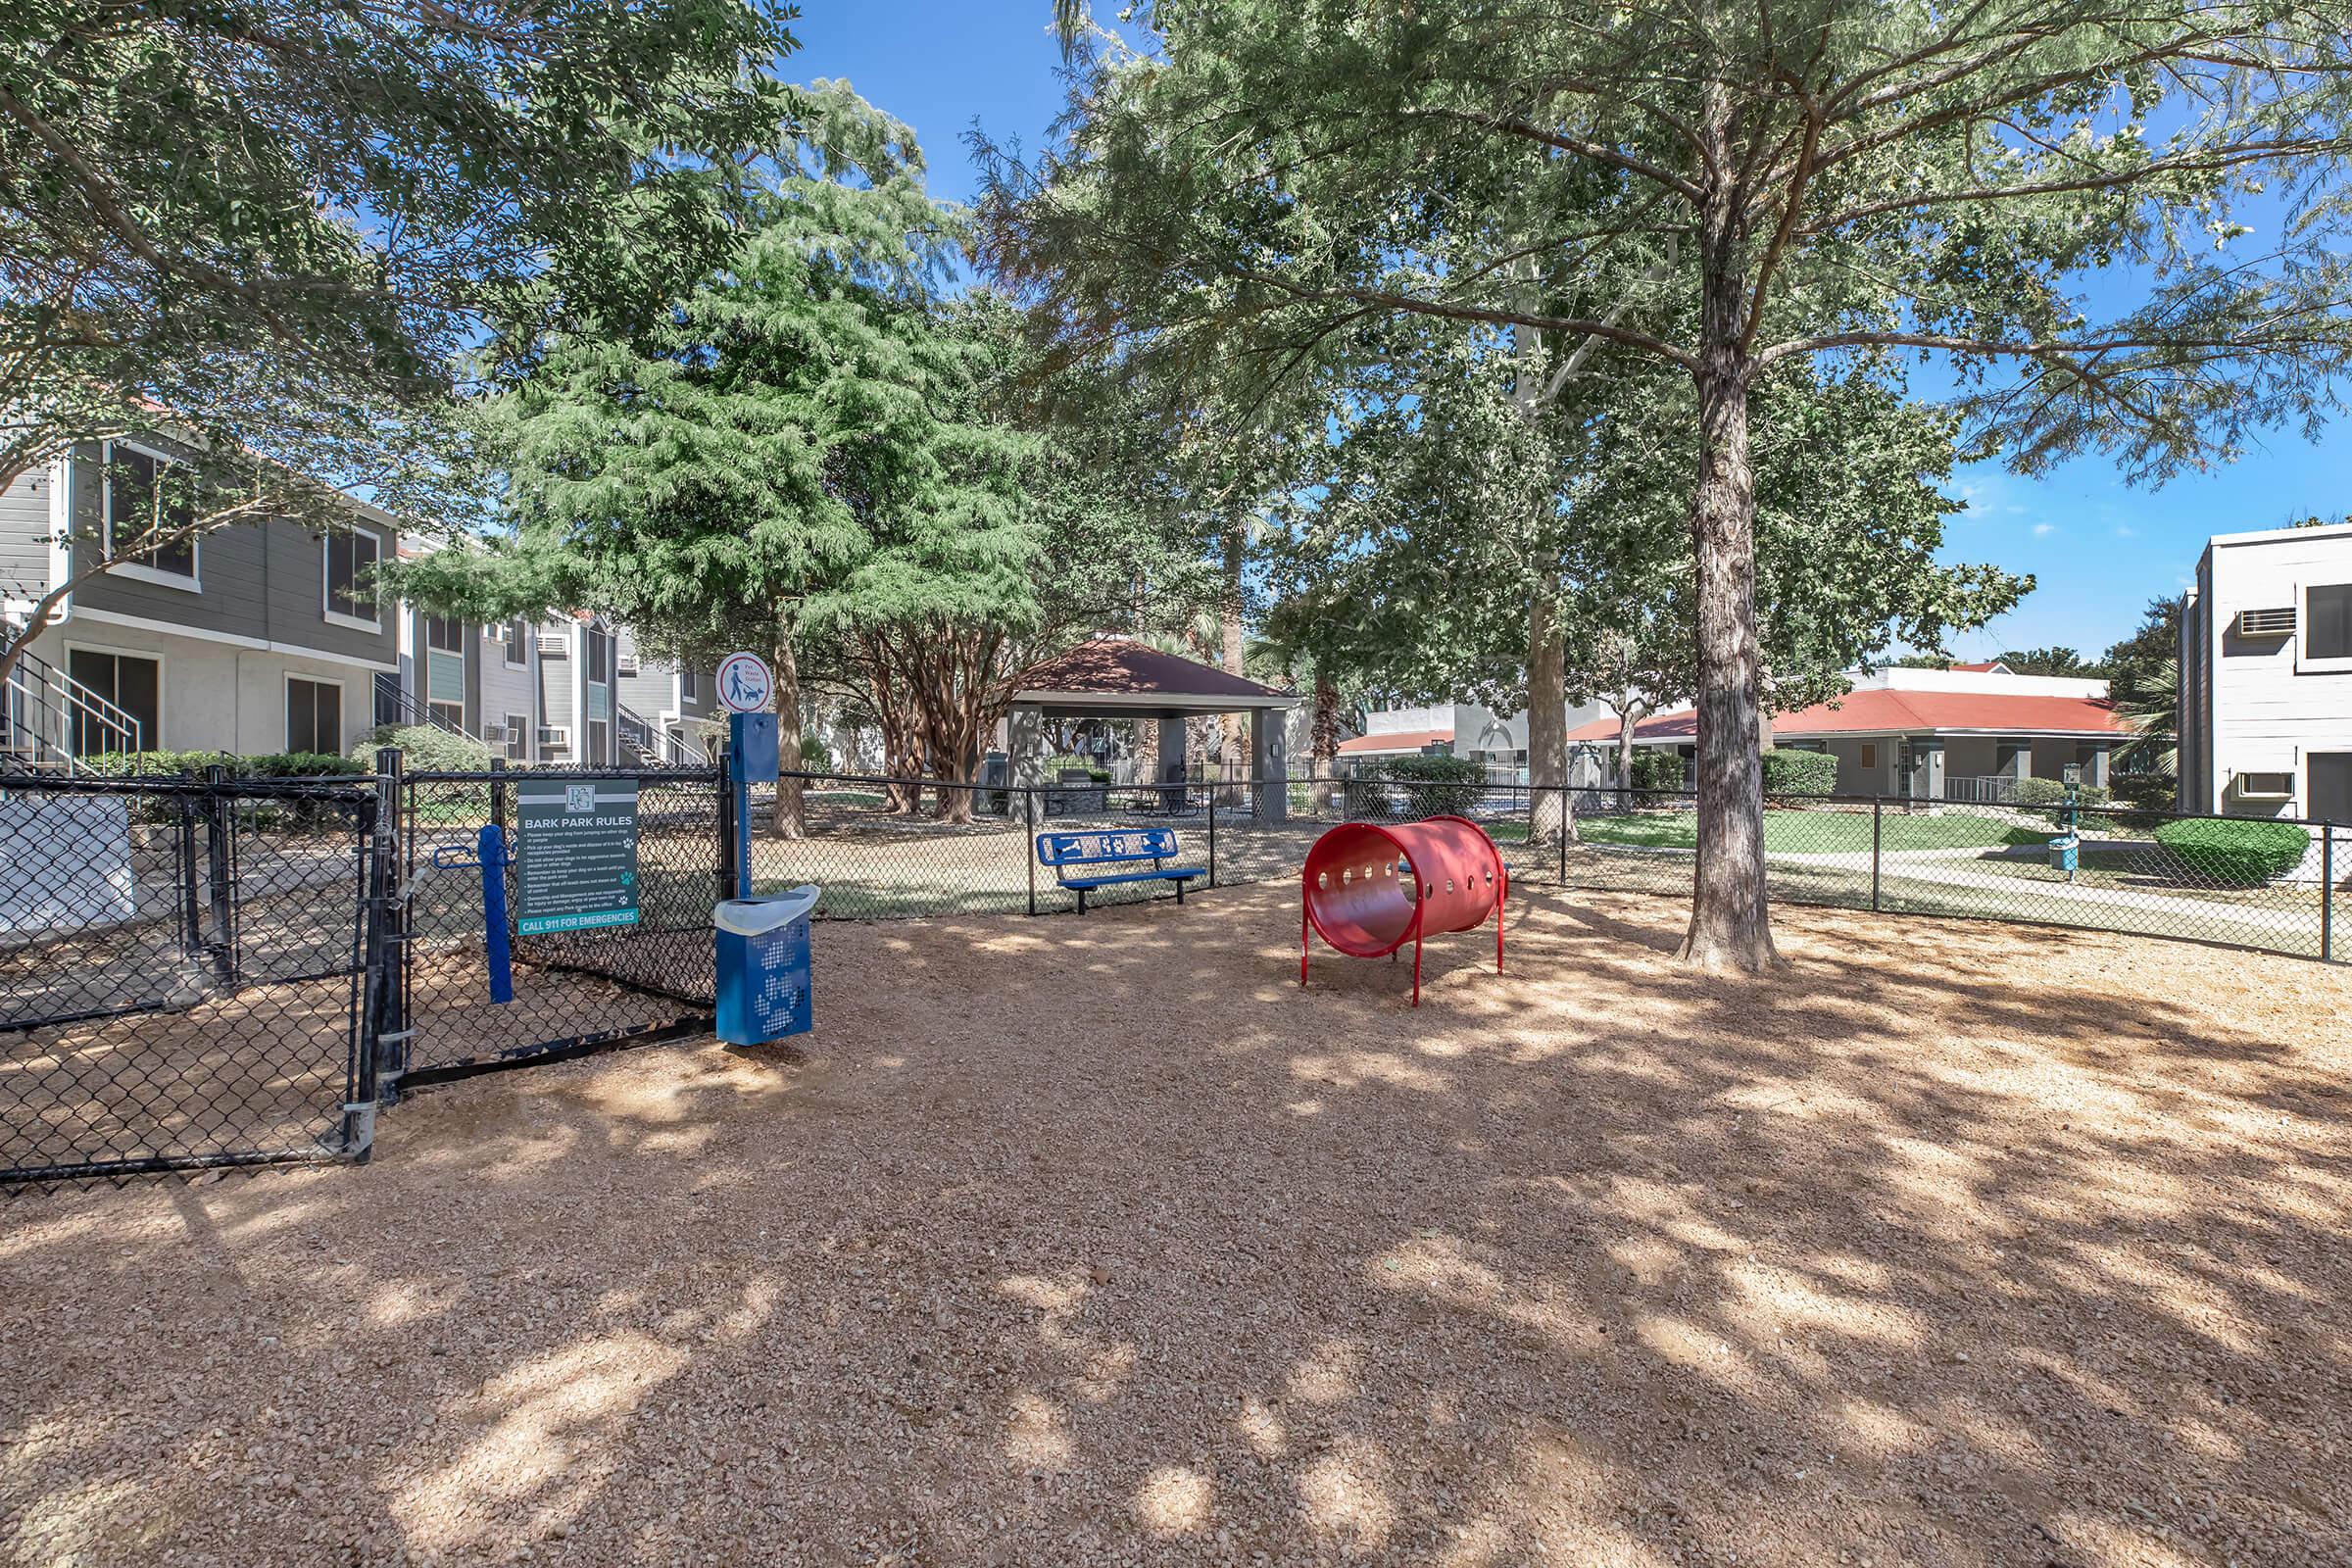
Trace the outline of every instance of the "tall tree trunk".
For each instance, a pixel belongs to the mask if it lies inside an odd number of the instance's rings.
[[[1319,813],[1328,813],[1333,806],[1333,786],[1339,738],[1339,693],[1335,683],[1322,673],[1319,664],[1312,695],[1314,704],[1310,744],[1310,776],[1313,781],[1311,793],[1312,808]]]
[[[1754,612],[1754,490],[1747,409],[1747,364],[1741,341],[1746,294],[1738,265],[1740,220],[1727,152],[1712,176],[1703,215],[1701,323],[1696,376],[1700,429],[1699,463],[1691,513],[1697,594],[1696,861],[1690,923],[1679,956],[1698,968],[1759,971],[1775,963],[1765,873],[1759,735],[1759,650]],[[1728,150],[1729,98],[1720,88],[1711,91],[1712,125]]]
[[[1131,753],[1134,783],[1152,783],[1158,781],[1158,720],[1146,716],[1132,721],[1135,734]]]
[[[1221,643],[1221,662],[1228,674],[1245,676],[1246,645],[1243,621],[1248,523],[1247,516],[1236,516],[1228,522],[1223,541],[1222,579],[1219,608]],[[1250,754],[1247,714],[1228,713],[1220,716],[1224,772],[1228,778],[1249,773],[1247,760]],[[1228,792],[1224,799],[1239,802],[1242,793],[1237,789]]]
[[[1619,713],[1619,730],[1616,772],[1619,788],[1630,793],[1633,786],[1633,760],[1640,714],[1639,705],[1629,703]]]
[[[1531,839],[1541,843],[1575,842],[1572,797],[1567,788],[1568,780],[1564,634],[1557,624],[1546,579],[1529,605],[1529,628],[1527,748],[1531,791]]]
[[[782,767],[787,770],[801,768],[801,684],[790,634],[787,630],[776,637],[774,650],[775,675],[774,706]],[[803,781],[788,774],[778,780],[771,832],[776,839],[795,840],[806,837],[805,791]]]

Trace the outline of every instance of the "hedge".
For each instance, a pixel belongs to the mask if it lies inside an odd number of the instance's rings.
[[[1407,755],[1375,760],[1368,770],[1371,777],[1411,783],[1483,784],[1488,779],[1485,764],[1471,759],[1441,755]]]
[[[404,753],[404,767],[410,771],[486,771],[493,755],[486,743],[429,725],[382,726],[368,730],[353,747],[351,758],[364,764],[362,771],[371,771],[377,750],[384,747],[396,747]]]
[[[1686,763],[1679,752],[1669,748],[1636,746],[1632,756],[1632,776],[1634,787],[1639,791],[1679,791],[1685,787]]]
[[[1763,787],[1767,793],[1825,795],[1835,793],[1838,772],[1838,760],[1834,754],[1800,749],[1774,748],[1762,752]]]
[[[2248,818],[2184,818],[2164,823],[2155,830],[2156,842],[2176,856],[2192,872],[2227,886],[2252,887],[2262,885],[2299,864],[2310,847],[2310,834],[2305,828],[2289,823]]]
[[[152,750],[125,754],[108,754],[82,760],[90,772],[105,777],[178,777],[189,774],[202,778],[213,765],[222,766],[231,778],[296,778],[365,774],[371,769],[359,760],[326,754],[287,753],[243,756],[212,751]]]

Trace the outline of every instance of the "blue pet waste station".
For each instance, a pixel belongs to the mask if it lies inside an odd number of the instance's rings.
[[[810,919],[821,890],[810,884],[784,893],[719,902],[713,911],[716,971],[716,1032],[721,1041],[737,1045],[761,1044],[809,1031],[812,1021],[810,983]]]

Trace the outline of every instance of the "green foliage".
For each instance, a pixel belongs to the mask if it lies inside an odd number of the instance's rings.
[[[2075,649],[2058,646],[2002,652],[1997,658],[2016,675],[2098,678],[2106,673],[2105,666],[2086,662]]]
[[[2184,596],[2160,596],[2150,601],[2138,629],[2109,649],[2104,661],[2110,680],[2109,696],[2117,714],[2132,731],[2132,739],[2119,749],[2117,760],[2129,769],[2170,776],[2178,772],[2179,686],[2179,634]]]
[[[801,740],[799,751],[800,765],[805,771],[823,771],[829,769],[833,761],[831,748],[816,736],[805,734]]]
[[[1762,752],[1764,789],[1769,794],[1830,794],[1836,791],[1838,773],[1838,759],[1832,753],[1776,747]]]
[[[46,437],[99,435],[110,411],[85,389],[108,389],[114,418],[135,421],[159,404],[194,419],[338,389],[355,404],[434,398],[449,389],[453,356],[485,326],[526,341],[563,314],[644,314],[731,249],[728,193],[741,159],[770,144],[796,100],[764,68],[796,45],[769,0],[659,0],[623,7],[593,0],[480,0],[468,5],[313,6],[297,0],[93,10],[73,0],[18,0],[0,12],[10,114],[0,120],[0,274],[10,279],[0,329],[12,412],[69,399]]]
[[[1687,768],[1685,759],[1673,748],[1637,745],[1632,754],[1632,780],[1638,796],[1646,796],[1653,792],[1676,792],[1686,789]]]
[[[1471,759],[1441,755],[1408,755],[1372,760],[1365,773],[1372,778],[1401,782],[1439,784],[1476,784],[1485,782],[1487,774],[1483,764]]]
[[[367,761],[328,755],[302,753],[246,756],[199,750],[179,751],[159,749],[125,754],[110,754],[84,759],[84,765],[95,774],[108,777],[206,775],[212,765],[223,766],[232,778],[296,778],[367,774],[372,769]]]
[[[2010,784],[2002,805],[2048,817],[2054,826],[2067,827],[2065,804],[2067,790],[2063,781],[2037,777],[2025,777]],[[2112,799],[2111,792],[2103,787],[2083,785],[2076,789],[2077,806],[2083,809],[2105,807]]]
[[[2300,825],[2256,819],[2193,817],[2168,821],[2155,829],[2156,843],[2173,853],[2191,873],[2227,886],[2257,887],[2299,864],[2310,847],[2310,833]]]
[[[387,747],[401,750],[407,771],[480,771],[488,769],[493,754],[490,748],[480,741],[428,725],[382,725],[367,731],[355,745],[350,757],[372,769],[376,750]]]

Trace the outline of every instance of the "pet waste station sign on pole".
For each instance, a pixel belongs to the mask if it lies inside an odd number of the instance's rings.
[[[518,858],[516,931],[527,936],[631,925],[639,922],[638,849],[638,784],[634,778],[558,779],[536,780],[525,777],[515,781]]]
[[[777,719],[770,708],[776,694],[773,673],[766,662],[749,651],[731,654],[718,665],[717,688],[721,703],[729,710],[729,745],[734,794],[736,865],[735,886],[739,898],[752,895],[750,786],[754,783],[774,783],[781,777]]]

